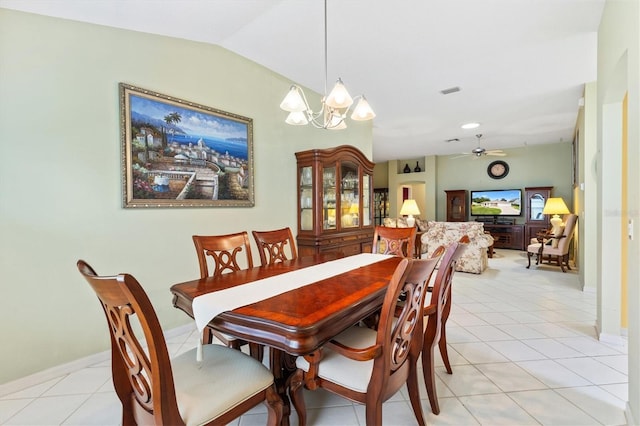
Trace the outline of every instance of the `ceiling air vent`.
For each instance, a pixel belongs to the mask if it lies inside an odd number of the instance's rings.
[[[461,90],[460,87],[456,87],[458,86],[454,87],[453,87],[442,90],[441,91],[442,94],[445,95],[453,93],[458,92]]]

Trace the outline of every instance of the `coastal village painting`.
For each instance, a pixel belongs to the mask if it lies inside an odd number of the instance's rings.
[[[123,162],[123,207],[187,207],[254,206],[252,119],[153,92],[120,82],[120,92]]]

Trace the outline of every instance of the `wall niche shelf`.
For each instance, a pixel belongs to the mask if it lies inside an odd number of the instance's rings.
[[[421,173],[425,171],[425,163],[424,159],[417,158],[413,159],[398,160],[397,165],[397,174]]]

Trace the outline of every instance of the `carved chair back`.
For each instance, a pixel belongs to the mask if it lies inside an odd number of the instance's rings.
[[[201,278],[210,276],[217,277],[223,273],[232,272],[242,269],[240,260],[242,255],[246,268],[253,268],[253,262],[248,233],[245,231],[233,234],[209,236],[193,235],[192,237],[197,253]],[[211,274],[208,265],[208,260],[211,260],[212,268]]]
[[[252,231],[253,236],[258,247],[261,263],[264,266],[280,262],[297,258],[297,252],[293,236],[289,227],[270,231]],[[288,246],[289,255],[287,255],[287,248]]]
[[[399,228],[379,226],[375,226],[372,248],[372,253],[388,254],[408,258],[412,258],[413,256],[417,230],[416,227]]]

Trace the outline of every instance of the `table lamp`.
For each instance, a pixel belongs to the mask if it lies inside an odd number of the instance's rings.
[[[561,197],[552,197],[547,200],[543,209],[543,214],[549,214],[554,216],[549,220],[553,228],[552,232],[555,236],[561,232],[561,227],[563,224],[562,218],[558,215],[563,214],[569,214],[570,212],[565,203]]]
[[[408,199],[404,201],[400,211],[400,215],[408,215],[407,220],[407,226],[411,227],[415,226],[415,219],[412,215],[419,215],[420,213],[419,209],[415,200],[413,199]]]

